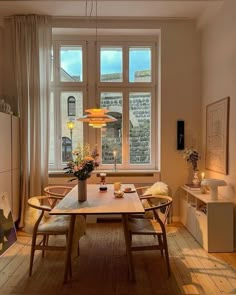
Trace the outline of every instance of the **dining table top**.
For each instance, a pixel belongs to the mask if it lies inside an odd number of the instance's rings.
[[[127,187],[131,188],[131,192],[124,192],[124,196],[118,198],[114,196],[114,184],[107,184],[107,191],[100,191],[100,184],[87,184],[87,200],[82,202],[78,202],[78,185],[77,185],[50,211],[50,214],[54,215],[73,215],[84,214],[88,215],[97,214],[128,214],[130,213],[141,214],[145,212],[142,204],[133,184],[122,184],[121,189],[122,191]]]

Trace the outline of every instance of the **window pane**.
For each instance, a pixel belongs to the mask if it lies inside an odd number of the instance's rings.
[[[102,92],[101,95],[101,108],[105,108],[109,110],[108,114],[116,118],[118,120],[115,122],[107,123],[106,127],[102,129],[101,133],[102,149],[102,164],[114,164],[113,150],[117,150],[117,164],[122,164],[122,118],[123,98],[122,93],[112,92]]]
[[[51,92],[49,106],[49,116],[50,120],[49,139],[49,165],[55,165],[55,128],[54,115],[55,117],[54,108],[54,96],[53,92]]]
[[[151,48],[149,47],[134,47],[129,49],[129,82],[150,82],[152,81],[151,72]]]
[[[122,82],[123,80],[123,63],[122,48],[107,47],[104,47],[100,48],[100,82]]]
[[[61,92],[61,103],[60,107],[61,113],[61,137],[62,141],[61,148],[61,163],[64,164],[64,163],[70,161],[72,156],[71,152],[77,145],[79,143],[83,144],[83,123],[76,120],[75,121],[75,117],[68,117],[68,97],[73,96],[75,99],[75,106],[76,118],[81,117],[82,117],[83,113],[83,93],[81,92]],[[75,123],[72,129],[68,129],[67,122],[72,121]]]
[[[60,81],[63,82],[82,82],[83,80],[83,75],[82,77],[83,72],[82,69],[83,69],[82,48],[82,46],[61,46],[60,49]]]
[[[151,144],[151,93],[147,92],[134,92],[129,94],[129,114],[130,118],[129,122],[130,150],[130,164],[150,164]]]

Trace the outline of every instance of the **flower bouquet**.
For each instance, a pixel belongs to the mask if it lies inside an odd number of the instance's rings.
[[[97,167],[99,166],[98,157],[99,156],[97,146],[96,146],[92,149],[91,149],[89,144],[86,143],[83,147],[80,143],[77,147],[76,149],[72,151],[72,154],[73,160],[67,163],[67,166],[63,169],[67,171],[65,173],[69,174],[73,174],[76,178],[71,179],[70,181],[72,181],[76,179],[81,180],[85,180],[91,176],[91,172]]]

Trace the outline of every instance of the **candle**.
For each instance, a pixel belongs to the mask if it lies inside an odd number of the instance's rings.
[[[114,161],[117,157],[117,151],[115,150],[114,149],[113,153]]]
[[[205,173],[203,171],[201,174],[201,179],[203,180],[205,177]]]
[[[114,189],[115,191],[119,191],[121,188],[121,182],[115,182],[114,185]]]

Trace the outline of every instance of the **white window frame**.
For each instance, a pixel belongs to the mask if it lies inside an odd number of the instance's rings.
[[[97,73],[97,83],[98,87],[97,104],[100,104],[100,92],[123,92],[123,113],[122,115],[123,121],[122,154],[123,164],[117,164],[117,169],[126,170],[141,170],[156,169],[156,164],[157,156],[155,151],[155,147],[157,143],[157,139],[156,135],[157,131],[156,125],[157,125],[155,118],[157,118],[156,91],[156,79],[157,59],[157,54],[156,50],[157,46],[157,42],[123,41],[125,42],[107,41],[102,41],[97,43],[97,58],[98,62]],[[128,114],[129,109],[128,105],[129,99],[129,92],[151,92],[151,145],[150,164],[129,164],[129,120],[128,122],[129,115],[126,119],[123,114]],[[151,75],[152,79],[151,82],[128,82],[129,78],[128,55],[128,49],[131,47],[151,47],[152,51],[151,64]],[[123,82],[100,82],[100,47],[108,47],[110,48],[123,47]],[[100,169],[112,169],[113,164],[101,164]],[[101,136],[97,137],[98,146],[101,148]]]
[[[58,122],[54,126],[54,132],[55,130],[54,138],[54,142],[55,152],[54,150],[55,164],[49,164],[49,170],[60,170],[64,168],[66,164],[62,164],[61,161],[62,147],[61,142],[62,138],[61,129],[61,112],[60,108],[61,94],[63,92],[83,92],[83,104],[84,108],[87,108],[87,83],[88,85],[87,78],[87,45],[86,41],[78,41],[74,40],[70,41],[66,40],[55,40],[53,43],[54,59],[53,68],[54,78],[51,84],[51,91],[53,92],[54,104],[54,122]],[[83,82],[70,82],[60,81],[60,47],[63,46],[82,46],[83,53],[82,57],[83,61]],[[83,132],[84,136],[87,133],[87,129],[84,124],[83,128]]]
[[[54,52],[54,62],[53,67],[54,79],[51,84],[51,88],[54,95],[55,116],[54,119],[56,123],[55,126],[55,165],[49,165],[49,170],[61,170],[66,165],[61,165],[61,139],[60,92],[67,91],[75,91],[73,92],[83,91],[84,98],[83,100],[84,110],[90,107],[98,106],[100,103],[100,93],[104,91],[119,92],[123,92],[123,114],[128,113],[128,108],[129,92],[150,92],[152,97],[151,102],[151,157],[150,164],[129,164],[128,158],[129,152],[129,143],[128,139],[129,129],[128,120],[122,116],[125,123],[123,126],[123,143],[122,141],[123,164],[117,164],[117,169],[126,170],[153,170],[158,169],[159,165],[158,161],[158,137],[157,133],[158,129],[158,105],[157,101],[158,91],[157,76],[158,68],[158,55],[157,51],[158,45],[158,41],[142,41],[141,35],[133,41],[126,41],[131,39],[120,35],[117,42],[112,36],[105,36],[104,40],[97,42],[93,36],[81,36],[83,37],[75,36],[71,37],[67,36],[57,36],[53,42]],[[60,72],[59,50],[60,46],[69,46],[82,46],[83,50],[83,82],[59,82]],[[147,46],[152,48],[152,56],[151,60],[152,74],[152,82],[128,82],[128,62],[127,58],[128,54],[128,48],[137,46],[143,47]],[[123,82],[100,82],[100,47],[104,46],[113,47],[124,47],[123,64]],[[84,122],[84,143],[87,142],[93,145],[97,143],[99,148],[101,147],[101,131],[90,127]],[[112,164],[106,165],[102,164],[98,169],[113,169]],[[94,69],[96,58],[98,66]],[[95,72],[95,76],[91,77],[91,72]],[[57,96],[59,103],[55,102]]]

